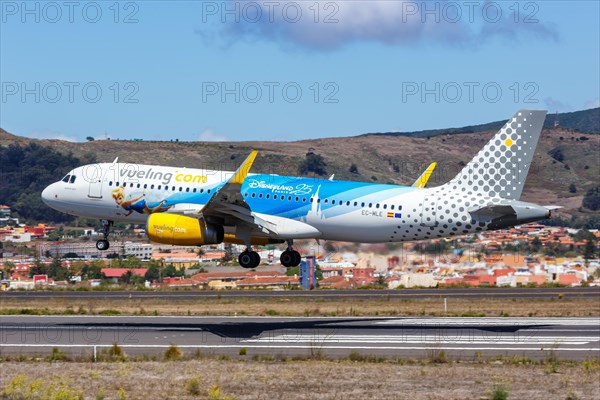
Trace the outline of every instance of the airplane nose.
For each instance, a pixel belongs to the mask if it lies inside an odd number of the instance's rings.
[[[42,191],[41,196],[42,200],[46,205],[51,206],[52,202],[56,197],[56,196],[55,192],[53,188],[53,184],[52,184],[48,186]]]

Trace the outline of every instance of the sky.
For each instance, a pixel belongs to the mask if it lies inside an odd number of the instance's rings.
[[[552,113],[600,107],[600,2],[596,1],[315,1],[125,1],[0,1],[0,127],[19,136],[84,141],[88,137],[96,138],[197,141],[290,140],[355,135],[371,132],[408,131],[462,126],[510,118],[519,108],[547,109]]]

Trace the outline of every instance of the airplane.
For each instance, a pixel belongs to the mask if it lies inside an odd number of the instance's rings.
[[[260,263],[260,257],[252,246],[282,243],[288,243],[280,258],[281,264],[287,267],[298,266],[302,257],[293,247],[294,240],[303,239],[329,240],[364,243],[399,242],[449,237],[505,228],[549,218],[554,206],[542,206],[520,200],[525,182],[546,116],[546,110],[523,110],[517,112],[453,179],[441,186],[424,188],[436,164],[431,165],[412,186],[405,186],[337,180],[249,173],[257,154],[253,150],[236,171],[225,171],[120,163],[117,158],[113,163],[96,163],[75,168],[60,180],[47,186],[41,194],[44,203],[56,210],[77,216],[101,219],[103,224],[103,238],[96,243],[98,250],[107,250],[109,233],[114,221],[145,223],[150,241],[171,245],[200,246],[225,242],[245,245],[246,249],[237,258],[243,268],[256,268]]]

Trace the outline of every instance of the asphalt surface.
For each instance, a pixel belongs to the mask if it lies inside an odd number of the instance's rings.
[[[413,299],[429,297],[484,298],[549,298],[561,295],[565,297],[575,297],[596,298],[600,300],[600,287],[570,287],[548,288],[492,288],[409,289],[391,290],[339,290],[293,291],[242,290],[222,291],[198,290],[163,291],[12,291],[0,292],[0,301],[12,299],[40,299],[59,298],[83,300],[92,299],[159,299],[186,300],[220,298],[317,298],[321,299],[350,298],[402,298]]]
[[[115,343],[119,344],[127,354],[161,355],[171,344],[177,344],[184,353],[221,354],[237,357],[269,356],[342,357],[355,353],[372,356],[412,358],[429,358],[443,351],[449,357],[465,360],[502,355],[511,356],[518,355],[540,360],[555,355],[560,359],[581,360],[600,356],[600,318],[366,318],[201,317],[43,316],[0,316],[0,355],[28,354],[48,355],[54,346],[75,356],[88,356],[106,349]],[[238,356],[241,348],[246,348],[247,356]]]

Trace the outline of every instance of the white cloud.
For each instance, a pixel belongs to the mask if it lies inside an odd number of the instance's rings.
[[[226,141],[227,139],[224,135],[220,135],[216,133],[215,133],[214,129],[210,128],[208,128],[201,132],[199,136],[199,141],[212,142],[219,142]]]
[[[600,107],[600,98],[595,98],[597,99],[591,100],[589,101],[584,104],[584,109],[589,109],[596,108]]]
[[[301,2],[287,0],[275,2],[261,1],[245,2],[237,0],[230,0],[222,3],[215,15],[202,16],[207,20],[221,24],[220,34],[232,43],[243,37],[263,39],[290,44],[299,47],[325,50],[337,48],[358,41],[377,42],[389,45],[411,44],[423,40],[458,46],[479,46],[481,42],[496,37],[517,41],[524,35],[553,40],[559,39],[554,24],[539,21],[535,23],[516,22],[509,5],[498,2],[492,3],[501,10],[490,10],[487,3],[464,2],[383,0],[333,2],[328,0]],[[213,33],[198,29],[197,33],[209,38]],[[238,10],[232,14],[227,14],[225,10]]]
[[[551,97],[545,97],[544,102],[548,108],[549,113],[558,112],[564,112],[571,111],[572,109],[571,105],[567,103],[555,99]]]
[[[49,131],[41,130],[33,131],[26,135],[27,137],[37,139],[50,139],[61,140],[71,142],[78,142],[81,140],[76,137],[63,134],[64,133]]]

